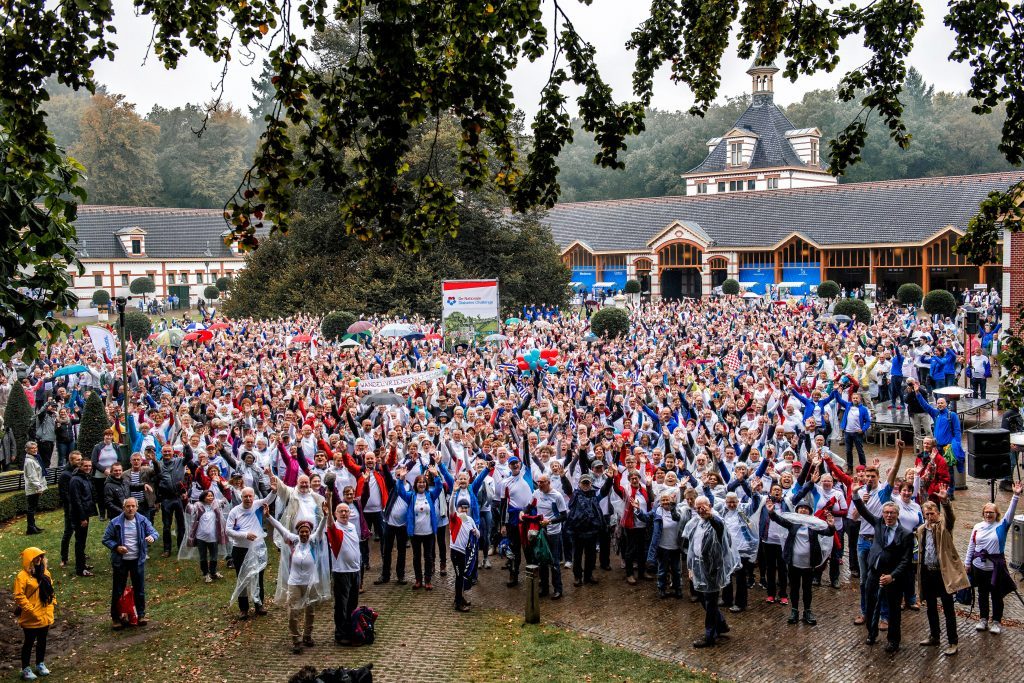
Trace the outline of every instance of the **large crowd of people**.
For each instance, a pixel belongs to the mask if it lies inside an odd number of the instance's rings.
[[[429,591],[453,573],[453,610],[470,610],[466,589],[501,572],[510,590],[520,585],[524,565],[537,565],[541,597],[572,599],[600,581],[655,579],[658,597],[700,601],[707,616],[695,647],[716,646],[729,631],[727,619],[753,608],[755,588],[766,603],[790,607],[780,618],[814,626],[814,594],[859,579],[862,598],[849,617],[865,625],[869,645],[884,632],[890,653],[901,646],[900,611],[926,605],[931,636],[922,646],[939,645],[938,604],[944,608],[949,656],[958,652],[951,595],[974,582],[983,616],[977,627],[999,634],[1005,583],[1005,536],[1022,488],[1018,481],[1005,511],[987,504],[966,548],[952,541],[953,471],[964,467],[959,418],[932,390],[956,382],[982,352],[978,338],[963,347],[959,320],[934,320],[893,304],[878,303],[870,324],[834,321],[825,303],[719,299],[640,304],[631,309],[631,330],[624,339],[592,339],[588,319],[543,307],[524,312],[525,321],[505,328],[505,341],[448,349],[426,320],[406,320],[421,330],[411,338],[381,336],[376,318],[355,346],[321,339],[313,317],[272,321],[218,320],[212,340],[171,347],[147,341],[127,345],[128,383],[85,337],[53,345],[19,382],[47,425],[27,448],[26,493],[37,496],[46,485],[40,470],[56,467],[65,522],[59,560],[85,579],[93,575],[85,551],[89,533],[101,533],[113,567],[111,622],[121,628],[118,600],[126,585],[133,585],[138,623],[145,624],[145,564],[149,545],[196,567],[196,582],[235,581],[232,603],[239,619],[257,618],[269,608],[286,609],[294,651],[314,646],[312,629],[318,606],[333,603],[334,639],[341,646],[359,642],[352,614],[367,581],[394,590]],[[27,549],[18,583],[28,646],[38,642],[40,675],[46,636],[38,631],[53,611],[44,551]],[[888,471],[865,456],[864,441],[882,407],[907,414],[914,434]],[[75,437],[86,398],[95,391],[103,398],[111,428],[89,453],[78,450]],[[522,369],[529,350],[540,348],[550,367],[546,372]],[[265,568],[277,560],[277,587],[264,586]],[[87,371],[54,378],[55,370],[78,363]],[[367,390],[366,385],[390,377],[390,391]],[[34,678],[26,649],[22,663],[25,678]]]

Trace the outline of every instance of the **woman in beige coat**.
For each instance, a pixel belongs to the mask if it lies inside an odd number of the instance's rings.
[[[954,512],[944,490],[936,494],[942,506],[941,516],[939,506],[930,500],[921,505],[925,521],[916,531],[918,546],[920,550],[919,595],[925,601],[930,631],[930,636],[919,644],[923,646],[939,646],[939,620],[937,604],[941,600],[949,645],[942,653],[947,656],[955,655],[958,650],[957,627],[953,596],[957,591],[970,586],[963,563],[958,554],[952,536],[955,520]]]

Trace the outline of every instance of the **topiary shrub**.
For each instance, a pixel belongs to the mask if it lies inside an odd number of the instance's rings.
[[[898,288],[896,297],[900,304],[911,306],[919,306],[923,298],[923,291],[921,287],[914,283],[905,283]]]
[[[77,447],[82,453],[84,458],[90,458],[95,446],[103,441],[103,433],[110,426],[103,402],[98,393],[94,391],[90,393],[85,403],[80,423]]]
[[[141,277],[133,280],[130,284],[129,288],[131,293],[137,295],[142,294],[145,300],[147,294],[155,292],[155,283],[153,279],[149,277]]]
[[[4,414],[4,426],[11,429],[16,443],[15,454],[19,462],[24,456],[26,443],[29,439],[29,432],[33,419],[33,412],[25,392],[20,383],[15,382],[12,386]]]
[[[833,309],[833,315],[846,315],[856,320],[857,322],[870,323],[871,317],[871,311],[866,302],[861,299],[851,299],[847,298],[837,302]]]
[[[640,283],[636,280],[630,280],[626,281],[624,290],[626,294],[635,294],[640,293],[641,289]]]
[[[103,307],[109,305],[111,299],[109,292],[105,289],[98,289],[92,294],[91,302],[98,307]]]
[[[229,290],[232,284],[232,277],[226,276],[217,279],[215,283],[216,288],[221,292],[225,292]]]
[[[835,299],[840,295],[841,289],[840,285],[834,281],[830,280],[826,280],[818,285],[817,292],[817,297],[825,299]]]
[[[622,309],[613,307],[606,307],[596,312],[591,318],[591,330],[597,335],[601,337],[606,336],[612,338],[616,338],[628,334],[630,327],[630,322],[628,312]]]
[[[939,315],[951,317],[955,316],[957,308],[956,298],[949,291],[942,289],[937,289],[929,292],[924,298],[924,310],[931,315]]]
[[[339,341],[347,332],[348,328],[358,320],[357,316],[353,313],[348,311],[334,311],[324,316],[321,322],[321,334],[323,338],[332,341]]]
[[[720,287],[723,294],[734,296],[740,294],[740,283],[736,280],[732,278],[725,279]]]
[[[213,285],[208,285],[204,290],[204,297],[211,301],[217,300],[220,296],[221,290],[217,286]]]
[[[126,338],[136,341],[141,341],[147,339],[152,331],[152,325],[148,316],[141,311],[126,311],[124,316],[125,326],[125,334]],[[120,323],[119,319],[115,327],[119,331]]]

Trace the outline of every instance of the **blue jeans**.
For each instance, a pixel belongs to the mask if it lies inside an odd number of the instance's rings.
[[[659,593],[664,593],[669,586],[669,578],[671,578],[671,589],[677,594],[681,594],[681,551],[678,549],[664,549],[660,547],[656,549],[657,563],[657,586]]]
[[[865,617],[866,613],[867,565],[867,560],[869,551],[873,542],[873,538],[860,536],[858,540],[857,547],[857,555],[860,574],[860,607],[861,615]],[[882,620],[888,621],[889,614],[888,605],[886,601],[881,601],[880,607],[881,611],[880,616]]]
[[[856,449],[860,464],[865,466],[866,460],[863,446],[864,440],[864,436],[863,432],[844,432],[845,439],[846,453],[847,469],[852,471],[853,463],[853,453],[855,447]]]

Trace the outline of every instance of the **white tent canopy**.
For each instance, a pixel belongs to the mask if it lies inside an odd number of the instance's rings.
[[[738,283],[740,287],[746,289],[750,289],[756,286],[761,283],[755,282],[740,282]]]
[[[782,288],[786,288],[793,289],[801,287],[806,283],[797,281],[792,282],[786,281],[788,282],[782,282],[777,285],[777,287]]]
[[[612,288],[618,286],[613,282],[596,282],[592,287],[593,289],[606,288]]]

